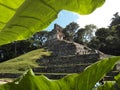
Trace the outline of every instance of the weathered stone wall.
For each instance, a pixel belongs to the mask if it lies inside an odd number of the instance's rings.
[[[48,41],[45,45],[45,47],[46,47],[48,51],[52,51],[53,55],[56,56],[60,56],[75,55],[79,55],[94,54],[98,54],[100,53],[96,50],[93,50],[83,45],[77,43],[64,40],[60,41],[61,40],[50,40],[52,41]]]
[[[47,57],[43,57],[42,59],[37,60],[37,63],[39,63],[41,67],[41,64],[43,66],[56,65],[71,64],[82,64],[93,63],[99,60],[99,55],[97,54],[89,54],[87,55],[76,55],[62,56],[53,56],[55,55]]]

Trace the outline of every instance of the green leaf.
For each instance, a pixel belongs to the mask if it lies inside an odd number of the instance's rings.
[[[12,2],[9,0],[0,0],[0,32],[3,28],[9,21],[14,15],[16,11],[18,8],[19,6],[20,8],[20,6],[23,2],[25,0],[12,0]]]
[[[115,81],[109,81],[105,82],[105,84],[101,86],[98,87],[97,90],[120,90],[120,74],[119,74],[113,78],[115,78]]]
[[[115,84],[115,82],[107,82],[102,86],[98,87],[97,90],[116,90],[114,86]]]
[[[57,80],[51,80],[42,75],[40,76],[35,76],[31,70],[30,70],[25,74],[17,80],[11,83],[5,84],[0,86],[0,90],[92,90],[92,89],[96,83],[97,82],[109,71],[111,70],[116,62],[120,60],[120,57],[113,57],[111,58],[102,60],[92,65],[87,68],[82,73],[74,74],[66,76],[61,79]],[[102,90],[101,88],[100,90]],[[104,88],[103,90],[105,90]],[[112,90],[111,88],[110,90]]]
[[[92,90],[92,89],[97,82],[103,78],[105,74],[111,70],[112,70],[113,67],[116,61],[120,60],[120,57],[113,57],[111,58],[107,58],[101,61],[94,64],[89,67],[77,77],[77,82],[79,82],[78,89],[79,90]],[[85,85],[85,87],[82,86]]]
[[[120,90],[120,75],[119,73],[117,76],[115,76],[116,83],[118,86]]]
[[[22,40],[27,38],[34,34],[36,32],[42,30],[48,26],[51,22],[57,18],[57,14],[62,10],[64,9],[67,10],[79,13],[80,14],[88,14],[92,13],[95,9],[101,6],[105,1],[106,0],[11,0],[13,1],[7,0],[0,0],[0,45],[6,44],[16,40]]]

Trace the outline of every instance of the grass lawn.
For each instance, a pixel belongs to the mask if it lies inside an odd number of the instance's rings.
[[[25,54],[13,59],[11,59],[7,61],[0,63],[0,73],[21,73],[25,71],[27,69],[31,67],[39,67],[39,66],[36,62],[36,60],[42,58],[42,56],[49,56],[50,54],[50,52],[46,51],[43,49],[36,49],[38,50],[34,50]]]

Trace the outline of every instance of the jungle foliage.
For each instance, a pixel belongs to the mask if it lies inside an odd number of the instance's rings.
[[[119,57],[120,53],[120,17],[118,13],[115,13],[113,16],[112,20],[108,28],[103,28],[105,27],[101,28],[98,28],[95,33],[95,38],[94,36],[88,44],[89,47],[100,50],[102,52],[107,53],[105,54],[118,55]]]
[[[22,40],[27,38],[34,34],[34,33],[44,29],[45,28],[55,19],[57,18],[57,14],[63,9],[75,12],[81,14],[88,14],[92,13],[95,9],[101,6],[105,1],[106,0],[95,0],[97,1],[91,0],[71,0],[67,0],[63,1],[53,0],[47,1],[49,0],[11,0],[13,1],[5,0],[0,0],[0,45],[6,44],[17,40]]]

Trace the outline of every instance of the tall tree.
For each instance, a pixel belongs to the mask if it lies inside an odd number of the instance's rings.
[[[107,28],[101,28],[97,29],[97,31],[95,33],[95,34],[99,40],[100,39],[102,41],[104,41],[107,37],[108,36],[110,35],[111,31]]]
[[[94,34],[97,28],[95,25],[91,24],[90,25],[86,25],[84,28],[80,28],[75,34],[75,36],[74,41],[81,44],[87,44],[89,41],[90,43],[90,41],[94,36]]]
[[[40,47],[47,41],[48,35],[49,32],[47,31],[42,31],[40,32],[35,33],[30,39],[29,39],[32,45],[38,48]]]
[[[120,39],[117,34],[116,28],[112,28],[114,27],[110,28],[100,28],[96,31],[95,36],[96,34],[95,38],[92,39],[91,42],[89,42],[88,46],[92,48],[98,49],[99,50],[107,54],[116,55],[120,55]]]
[[[16,57],[20,55],[28,52],[37,48],[33,46],[31,46],[31,44],[29,40],[23,40],[21,41],[12,42],[12,43],[1,46],[0,47],[0,60],[1,62],[7,60],[11,59],[12,58]]]
[[[97,28],[97,26],[93,24],[88,24],[90,25],[86,25],[85,28],[85,36],[84,34],[85,41],[90,41],[92,39]]]
[[[73,22],[70,23],[70,24],[66,26],[63,30],[63,32],[65,35],[64,39],[71,41],[73,41],[74,36],[76,32],[79,27],[79,25],[77,23]]]
[[[112,16],[114,16],[111,20],[113,21],[110,23],[110,27],[120,24],[120,17],[118,12],[117,12]]]
[[[83,44],[84,43],[83,40],[84,42],[85,29],[84,28],[80,28],[75,34],[74,41],[78,43]]]

